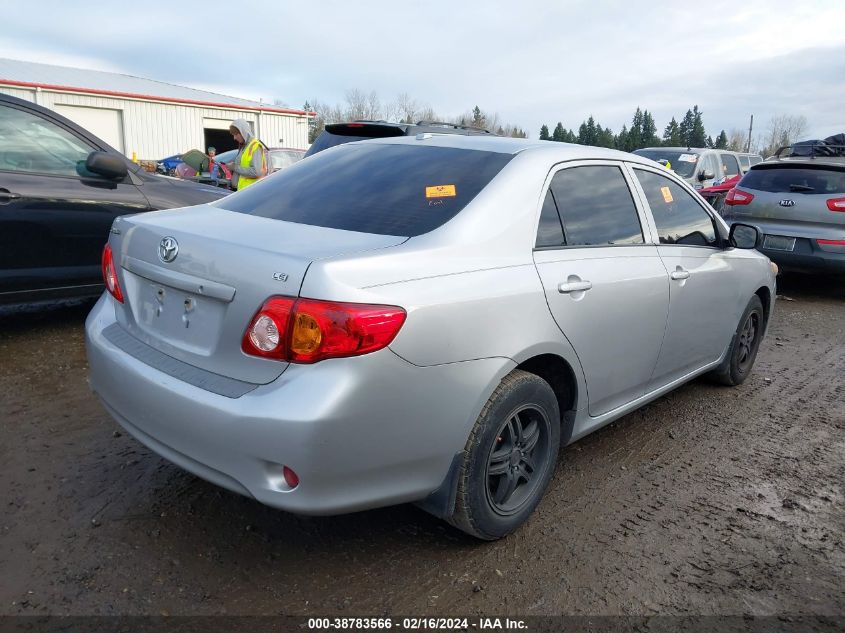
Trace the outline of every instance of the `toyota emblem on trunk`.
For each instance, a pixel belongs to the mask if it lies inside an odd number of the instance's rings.
[[[163,262],[168,263],[174,261],[178,254],[179,247],[176,239],[172,237],[168,236],[162,239],[159,245],[158,252],[159,257]]]

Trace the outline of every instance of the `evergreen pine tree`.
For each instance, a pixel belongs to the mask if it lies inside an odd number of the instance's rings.
[[[550,140],[549,131],[547,125],[543,124],[540,129],[539,138],[541,140]]]
[[[647,147],[658,144],[656,134],[657,129],[652,115],[645,109],[642,116],[642,128],[639,148],[643,147]]]
[[[680,145],[688,147],[692,147],[692,133],[694,122],[694,116],[692,110],[688,110],[685,115],[679,126],[679,134],[681,142]]]
[[[622,151],[627,151],[628,135],[627,126],[623,124],[623,126],[615,141],[615,148]]]
[[[716,140],[715,144],[715,148],[720,149],[726,149],[728,145],[728,141],[727,136],[724,130],[722,130]]]
[[[557,141],[561,142],[565,140],[564,135],[564,130],[561,122],[558,122],[553,132],[552,139],[553,141]]]
[[[638,106],[632,119],[632,124],[627,136],[626,151],[632,151],[641,147],[641,142],[643,131],[643,114],[640,108]]]
[[[678,124],[674,117],[672,117],[671,121],[665,128],[663,136],[663,146],[680,146],[682,142],[680,131]]]
[[[702,114],[697,105],[695,105],[693,111],[693,126],[691,130],[691,137],[690,139],[692,147],[703,147],[707,140],[705,129],[702,120]]]

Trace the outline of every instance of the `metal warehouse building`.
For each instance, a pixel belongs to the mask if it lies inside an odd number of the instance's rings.
[[[219,152],[236,147],[228,129],[232,119],[243,118],[250,122],[256,135],[269,147],[308,148],[308,118],[314,114],[299,110],[274,107],[253,101],[127,75],[4,59],[0,59],[0,91],[48,107],[87,129],[128,156],[144,160],[154,160],[196,148],[203,150],[213,144]]]

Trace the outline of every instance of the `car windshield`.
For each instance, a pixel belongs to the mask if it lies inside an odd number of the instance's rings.
[[[304,152],[292,150],[271,150],[269,153],[270,161],[272,170],[278,170],[286,168],[301,160]]]
[[[350,144],[317,154],[214,204],[228,210],[291,222],[366,233],[411,237],[431,231],[454,217],[487,185],[512,158],[512,154],[417,145],[385,145],[377,143]]]
[[[738,186],[765,192],[821,194],[845,194],[845,170],[838,170],[834,168],[805,168],[793,166],[780,166],[773,168],[752,168],[743,178]]]
[[[670,168],[681,177],[688,178],[693,175],[699,157],[697,154],[676,150],[648,149],[641,149],[634,152],[637,155],[656,161],[668,161]]]

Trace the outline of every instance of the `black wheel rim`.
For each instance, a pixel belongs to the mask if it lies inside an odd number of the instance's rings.
[[[744,373],[748,370],[753,360],[755,350],[759,334],[759,314],[753,311],[747,318],[740,333],[738,344],[737,366],[740,371]]]
[[[550,452],[549,447],[550,427],[548,418],[537,408],[527,406],[513,412],[500,427],[489,454],[486,472],[488,502],[497,513],[511,516],[532,500],[542,482],[549,460]]]

